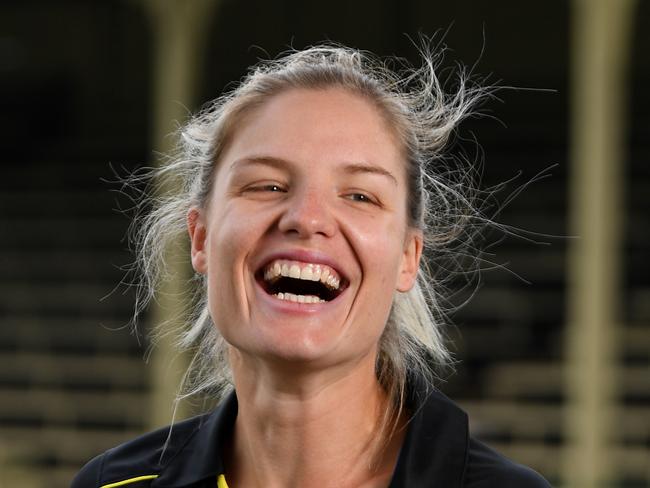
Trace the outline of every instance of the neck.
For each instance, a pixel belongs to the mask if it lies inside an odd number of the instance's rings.
[[[247,358],[233,351],[231,359],[239,405],[227,475],[231,487],[355,487],[384,487],[388,486],[401,444],[403,429],[386,442],[378,434],[388,400],[375,375],[374,355],[351,367],[332,368],[319,372],[305,372],[304,368],[294,367],[301,374],[288,374],[284,368],[272,367],[258,360]]]

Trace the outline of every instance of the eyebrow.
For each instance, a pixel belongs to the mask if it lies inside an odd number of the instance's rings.
[[[373,174],[389,178],[393,184],[398,185],[397,178],[389,171],[381,167],[369,163],[349,162],[341,165],[342,171],[350,175],[359,174]],[[280,158],[269,156],[252,156],[235,160],[231,165],[231,169],[241,165],[264,165],[282,169],[296,165],[290,161]]]
[[[361,173],[374,174],[387,177],[396,185],[398,184],[396,177],[392,173],[385,169],[381,167],[366,163],[347,163],[343,165],[343,169],[346,173],[351,174],[359,174]]]

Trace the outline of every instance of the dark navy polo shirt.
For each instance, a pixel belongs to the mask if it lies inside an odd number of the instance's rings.
[[[409,407],[412,415],[389,488],[461,488],[550,488],[548,482],[532,470],[511,461],[469,436],[467,414],[437,390],[426,393],[410,394]],[[231,435],[238,408],[236,395],[232,392],[214,412],[187,420],[142,436],[110,450],[90,461],[78,474],[72,482],[72,488],[182,488],[217,488],[217,477],[224,473],[223,454]]]

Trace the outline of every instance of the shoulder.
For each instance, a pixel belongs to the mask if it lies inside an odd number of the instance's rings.
[[[120,482],[137,487],[146,486],[159,475],[164,462],[171,457],[190,439],[202,423],[204,417],[196,417],[143,435],[104,452],[87,463],[73,479],[71,488],[98,488]]]
[[[551,486],[543,477],[533,470],[512,461],[477,440],[470,438],[469,443],[464,485],[468,488],[550,488]]]
[[[395,488],[432,486],[450,488],[550,488],[549,483],[533,470],[515,463],[470,436],[467,414],[443,394],[438,391],[425,388],[416,381],[412,381],[409,386],[408,408],[414,412],[409,422],[405,437],[394,472],[390,487]]]

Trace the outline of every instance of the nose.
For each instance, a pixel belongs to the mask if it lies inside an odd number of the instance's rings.
[[[330,237],[334,235],[336,231],[336,223],[325,197],[315,188],[305,188],[304,190],[297,192],[289,199],[287,208],[282,215],[278,225],[281,232],[288,234],[293,234],[302,239],[308,239],[314,236],[319,235],[326,237]]]

